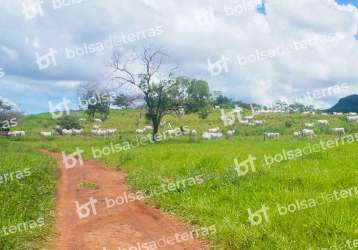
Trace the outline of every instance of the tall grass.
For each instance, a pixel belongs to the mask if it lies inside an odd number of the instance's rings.
[[[39,249],[42,244],[47,241],[51,234],[53,221],[53,211],[55,191],[56,169],[56,164],[52,159],[34,152],[27,145],[6,141],[0,138],[0,201],[0,213],[1,217],[0,222],[0,249]]]

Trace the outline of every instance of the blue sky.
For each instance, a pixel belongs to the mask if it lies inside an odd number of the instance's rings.
[[[177,74],[206,80],[213,91],[221,91],[228,96],[245,101],[267,104],[279,99],[290,101],[345,83],[348,88],[312,100],[315,105],[322,108],[331,106],[341,97],[358,92],[358,74],[357,65],[358,41],[354,38],[358,31],[358,8],[358,1],[339,0],[337,5],[331,0],[316,0],[288,1],[267,0],[257,8],[257,0],[234,1],[230,0],[198,0],[187,2],[152,0],[109,0],[105,1],[95,0],[86,1],[68,6],[53,6],[50,0],[39,6],[42,12],[33,17],[29,17],[29,12],[24,11],[23,1],[3,0],[0,18],[0,83],[1,89],[0,96],[12,100],[18,104],[25,113],[48,112],[48,102],[58,103],[65,98],[70,99],[73,109],[77,106],[77,89],[79,84],[88,81],[101,82],[105,85],[115,86],[118,92],[129,91],[125,88],[119,89],[111,80],[111,71],[106,65],[115,49],[125,58],[137,49],[148,45],[165,49],[170,56],[165,65],[179,64]],[[41,70],[36,62],[36,55],[43,56],[51,50],[55,51],[55,62],[48,68]],[[217,76],[210,70],[210,66],[220,62],[223,57],[226,65]],[[120,43],[119,47],[109,46],[102,48],[103,44],[111,45],[110,41]],[[72,58],[71,53],[76,50],[85,53]],[[97,49],[94,53],[89,53],[89,47]],[[263,56],[271,53],[271,57]]]
[[[340,4],[351,4],[357,7],[358,7],[358,0],[335,0]]]

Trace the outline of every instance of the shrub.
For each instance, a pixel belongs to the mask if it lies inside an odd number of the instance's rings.
[[[58,123],[58,124],[61,128],[68,129],[80,129],[81,127],[81,126],[77,118],[73,116],[69,116],[63,116]]]

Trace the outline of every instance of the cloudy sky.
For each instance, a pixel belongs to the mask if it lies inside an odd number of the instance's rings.
[[[0,95],[17,103],[25,113],[47,112],[50,108],[48,102],[60,102],[65,98],[69,99],[73,107],[77,105],[77,85],[84,81],[94,81],[105,82],[110,80],[110,70],[106,65],[115,49],[124,57],[131,56],[136,49],[148,46],[163,48],[170,56],[167,64],[179,64],[177,74],[206,80],[210,85],[212,91],[221,91],[230,97],[249,102],[254,102],[268,105],[276,100],[286,100],[290,102],[304,99],[322,108],[328,107],[336,102],[338,98],[351,94],[358,94],[358,0],[265,0],[194,0],[190,1],[158,0],[24,0],[0,0],[1,5],[0,16]]]

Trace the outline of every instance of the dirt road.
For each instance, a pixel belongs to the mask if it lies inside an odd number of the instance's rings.
[[[58,182],[56,214],[56,224],[57,238],[55,243],[57,250],[134,250],[158,249],[195,249],[209,249],[198,240],[192,237],[191,228],[181,223],[176,219],[148,205],[142,200],[123,202],[130,191],[124,183],[125,179],[125,174],[97,162],[89,161],[78,162],[75,167],[67,169],[62,160],[62,155],[45,151],[41,151],[57,159],[60,170],[60,176]],[[115,197],[121,197],[116,204]]]

